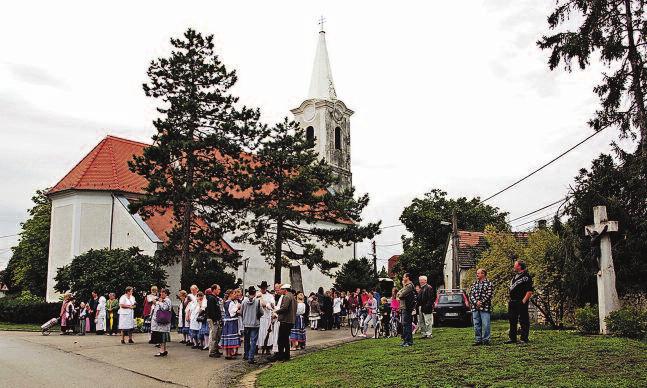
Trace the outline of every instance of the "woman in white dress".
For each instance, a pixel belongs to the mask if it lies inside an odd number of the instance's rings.
[[[95,321],[96,329],[96,334],[99,335],[104,334],[106,327],[106,299],[103,295],[99,297],[98,305],[96,311]]]
[[[119,318],[119,322],[118,327],[121,331],[121,343],[125,345],[125,335],[128,334],[130,344],[135,343],[132,339],[132,332],[135,327],[134,310],[136,306],[136,300],[133,294],[133,287],[126,287],[125,294],[120,297],[119,302],[120,309],[118,310]]]

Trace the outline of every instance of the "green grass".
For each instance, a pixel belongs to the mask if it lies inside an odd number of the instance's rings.
[[[37,331],[37,332],[41,331],[40,325],[38,324],[23,324],[4,322],[0,322],[0,331]]]
[[[276,364],[261,373],[257,381],[258,387],[301,386],[334,387],[376,387],[380,386],[397,387],[413,386],[474,387],[494,386],[581,387],[630,387],[647,386],[647,342],[620,338],[596,336],[583,336],[571,331],[531,330],[531,344],[524,346],[503,344],[507,335],[507,322],[493,322],[492,333],[493,346],[487,347],[472,347],[473,333],[471,328],[434,328],[434,338],[430,340],[418,340],[414,338],[415,345],[410,348],[399,348],[400,339],[367,339],[320,351],[296,358],[289,362]]]

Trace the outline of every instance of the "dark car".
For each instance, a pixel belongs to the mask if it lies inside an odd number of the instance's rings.
[[[463,290],[439,290],[434,305],[434,323],[438,326],[444,323],[453,322],[467,325],[471,325],[471,313],[468,298],[466,294]]]

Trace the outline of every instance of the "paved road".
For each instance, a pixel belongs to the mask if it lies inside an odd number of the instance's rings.
[[[147,343],[147,335],[135,335],[135,345],[120,345],[118,337],[87,335],[82,337],[57,335],[43,336],[39,333],[15,332],[0,332],[0,388],[45,387],[90,387],[94,388],[111,387],[217,387],[226,386],[240,375],[255,370],[241,361],[208,358],[207,353],[191,349],[176,342],[169,343],[169,356],[163,359],[152,357],[157,350]],[[347,329],[322,332],[308,330],[308,349],[324,347],[330,344],[352,340]],[[177,335],[172,335],[172,340],[177,341]]]

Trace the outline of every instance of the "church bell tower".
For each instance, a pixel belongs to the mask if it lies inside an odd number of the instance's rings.
[[[321,27],[319,34],[318,43],[312,73],[308,97],[299,107],[291,110],[296,120],[305,131],[307,137],[317,152],[333,169],[341,178],[341,186],[333,189],[346,189],[352,187],[350,125],[350,117],[354,112],[348,108],[336,95],[328,55],[322,18],[320,22]]]

